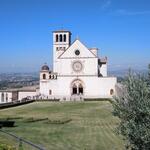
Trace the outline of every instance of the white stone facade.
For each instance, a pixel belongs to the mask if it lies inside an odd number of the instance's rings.
[[[53,34],[53,70],[49,70],[49,67],[46,65],[43,66],[40,73],[40,93],[43,97],[52,98],[57,98],[61,99],[66,97],[67,100],[71,99],[71,97],[76,96],[81,96],[84,98],[111,98],[115,93],[115,86],[117,81],[116,77],[107,77],[107,58],[98,58],[98,48],[92,48],[88,49],[81,41],[77,39],[71,44],[71,32],[62,30],[63,31],[54,31]]]
[[[107,57],[103,58],[99,58],[98,53],[98,48],[87,48],[78,38],[71,44],[71,31],[53,31],[53,69],[49,71],[49,67],[46,65],[42,66],[40,73],[40,88],[38,91],[37,88],[33,90],[30,88],[26,89],[18,89],[12,90],[0,91],[0,103],[5,103],[25,99],[23,98],[40,99],[53,99],[68,100],[68,101],[76,99],[83,99],[106,98],[110,98],[116,93],[115,88],[117,81],[116,77],[108,77],[107,72]]]

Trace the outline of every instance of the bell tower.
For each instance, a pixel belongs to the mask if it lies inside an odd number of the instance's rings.
[[[59,62],[58,57],[70,46],[71,42],[71,32],[66,30],[56,30],[58,31],[53,31],[53,71],[55,72],[59,72],[59,66],[58,68]]]

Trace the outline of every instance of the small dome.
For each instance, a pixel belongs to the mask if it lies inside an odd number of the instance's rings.
[[[49,71],[49,68],[46,64],[42,66],[41,69],[43,71]]]

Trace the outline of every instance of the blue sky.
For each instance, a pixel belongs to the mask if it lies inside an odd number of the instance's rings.
[[[109,64],[109,68],[113,70],[124,69],[131,67],[133,68],[140,69],[146,68],[150,60],[150,0],[0,0],[0,72],[17,72],[26,71],[24,72],[38,71],[43,63],[47,62],[52,67],[52,31],[63,28],[72,31],[72,41],[78,36],[83,43],[88,47],[97,47],[100,49],[99,56],[101,57],[108,56]]]

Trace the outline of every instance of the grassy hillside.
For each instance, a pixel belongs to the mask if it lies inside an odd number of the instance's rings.
[[[120,140],[121,138],[115,135],[114,130],[118,122],[118,119],[112,116],[111,112],[112,110],[111,103],[102,101],[100,102],[80,102],[72,103],[74,102],[63,103],[41,102],[37,102],[30,104],[13,108],[6,109],[4,110],[0,110],[0,118],[22,117],[20,119],[16,119],[16,127],[10,128],[2,128],[6,131],[13,133],[26,139],[31,141],[36,144],[43,145],[46,149],[51,150],[111,150],[123,150],[123,142]],[[1,133],[0,134],[0,142],[5,142],[10,144],[15,142],[10,138]],[[48,118],[48,120],[38,121],[32,122],[32,118],[33,120],[40,119],[44,118]],[[71,119],[71,121],[67,123],[64,122]],[[26,149],[31,149],[30,147]]]

